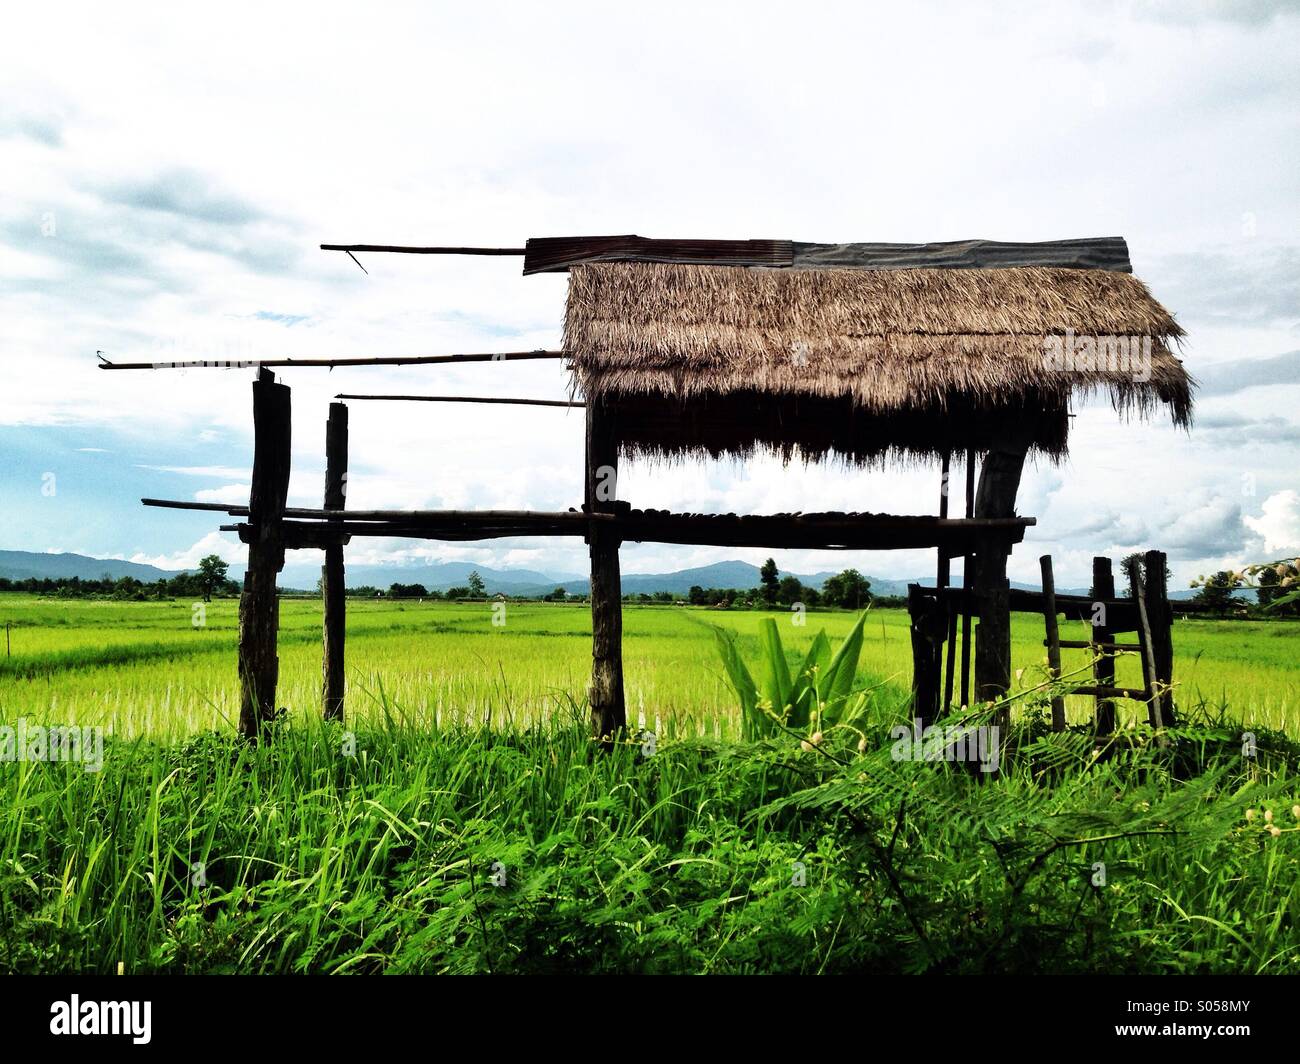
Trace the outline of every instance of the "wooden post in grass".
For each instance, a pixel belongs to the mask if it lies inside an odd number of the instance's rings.
[[[1166,571],[1167,556],[1162,551],[1148,551],[1145,558],[1147,591],[1147,607],[1153,623],[1153,647],[1157,682],[1161,685],[1160,703],[1164,725],[1168,727],[1177,727],[1178,719],[1172,691],[1174,655],[1172,641],[1173,612],[1168,597]]]
[[[1144,553],[1141,565],[1140,594],[1135,596],[1139,610],[1139,623],[1143,625],[1144,661],[1151,674],[1147,685],[1156,693],[1149,706],[1149,721],[1154,728],[1176,726],[1176,715],[1171,691],[1173,660],[1172,635],[1172,614],[1167,595],[1166,554],[1155,550]]]
[[[322,572],[323,628],[322,702],[324,719],[342,721],[344,712],[345,668],[345,622],[346,614],[344,548],[341,539],[327,544]],[[323,509],[343,511],[346,504],[348,433],[348,407],[343,403],[330,403],[326,430],[326,470]]]
[[[923,727],[933,723],[938,716],[940,705],[943,637],[946,626],[946,614],[939,596],[926,594],[919,584],[910,584],[908,588],[908,604],[913,667],[913,717],[921,719]]]
[[[593,521],[588,538],[590,557],[593,645],[592,673],[589,702],[593,731],[607,749],[612,747],[613,739],[626,725],[622,663],[622,645],[621,584],[619,554],[620,540],[615,532],[600,529]],[[613,513],[616,507],[618,461],[616,428],[611,413],[599,399],[588,399],[586,413],[585,505],[590,513]]]
[[[1114,655],[1110,645],[1114,642],[1110,628],[1106,623],[1107,601],[1115,599],[1115,588],[1112,561],[1107,557],[1094,557],[1092,594],[1094,601],[1090,640],[1093,644],[1095,685],[1102,688],[1113,688],[1115,684],[1115,670]],[[1098,694],[1095,700],[1095,714],[1096,730],[1099,735],[1108,735],[1114,732],[1116,724],[1115,702]]]
[[[968,604],[973,586],[973,556],[968,552],[963,559],[963,599],[967,604],[962,606],[962,636],[960,704],[963,708],[970,704],[971,648],[972,624],[970,608]],[[965,504],[964,517],[971,518],[974,514],[975,480],[975,451],[969,448],[966,453],[965,476]]]
[[[246,738],[256,740],[265,734],[274,718],[278,667],[278,601],[276,581],[285,559],[282,527],[290,470],[291,438],[290,389],[263,367],[253,385],[255,444],[249,507],[248,560],[239,610],[239,672],[241,684],[240,731]]]
[[[954,684],[955,651],[957,628],[957,612],[950,598],[941,599],[941,605],[945,606],[943,613],[945,618],[944,635],[946,642],[946,666],[941,665],[943,688],[939,703],[941,713],[946,714],[951,706]],[[949,514],[949,492],[951,457],[949,453],[944,453],[942,469],[942,484],[940,502],[940,518],[947,518]],[[951,582],[951,556],[944,547],[940,547],[936,586],[941,589],[947,589]]]
[[[1051,555],[1042,555],[1040,561],[1048,664],[1051,678],[1054,682],[1059,681],[1061,673],[1061,654],[1052,562]],[[1064,731],[1066,726],[1064,697],[1059,693],[1053,693],[1051,700],[1051,710],[1052,730],[1056,732]]]
[[[973,594],[978,622],[975,649],[975,698],[982,701],[997,701],[1009,691],[1011,677],[1010,598],[1006,564],[1011,544],[1005,539],[986,534],[978,546],[974,565]],[[975,517],[1014,517],[1017,492],[1027,452],[1027,441],[1010,437],[990,449],[982,464],[975,504]],[[1005,738],[1010,722],[1010,707],[1004,707],[997,721]]]

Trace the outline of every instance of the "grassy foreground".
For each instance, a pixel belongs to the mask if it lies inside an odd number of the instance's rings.
[[[859,687],[871,690],[862,732],[829,729],[822,747],[802,750],[796,736],[740,743],[739,711],[716,652],[713,624],[733,630],[742,656],[756,660],[762,614],[629,606],[625,614],[629,716],[656,732],[653,746],[633,740],[606,756],[588,740],[581,697],[589,664],[589,614],[581,607],[512,603],[500,628],[485,604],[350,603],[348,730],[319,722],[319,604],[284,602],[281,701],[290,709],[273,743],[253,748],[235,739],[234,603],[213,603],[197,628],[188,603],[67,602],[0,596],[4,619],[14,620],[12,657],[0,658],[0,722],[102,725],[108,732],[101,770],[42,760],[0,762],[0,972],[162,972],[1229,972],[1300,973],[1300,749],[1282,733],[1297,734],[1296,625],[1183,622],[1175,626],[1181,728],[1164,747],[1129,727],[1099,757],[1084,726],[1056,736],[1044,729],[1044,691],[1020,693],[999,777],[972,776],[948,763],[899,759],[889,730],[906,719],[910,650],[902,611],[872,612],[866,623]],[[1019,688],[1040,682],[1042,623],[1019,615],[1012,635]],[[838,643],[853,616],[815,613],[803,629],[779,619],[793,665],[821,627]],[[1255,734],[1255,757],[1243,756],[1245,730]],[[1088,702],[1078,699],[1071,720],[1086,721]]]
[[[998,780],[980,779],[944,763],[894,760],[883,726],[860,753],[853,739],[808,752],[787,739],[746,746],[700,738],[600,755],[579,727],[428,731],[397,719],[349,735],[331,724],[286,725],[271,746],[252,748],[226,735],[200,735],[181,745],[113,739],[98,774],[71,764],[9,763],[0,774],[0,969],[12,971],[315,972],[1247,972],[1300,973],[1300,832],[1297,751],[1280,736],[1258,733],[1258,758],[1242,759],[1238,728],[1219,723],[1187,728],[1165,749],[1129,734],[1100,761],[1085,734],[1044,735],[1037,711],[1021,714],[1011,758]]]

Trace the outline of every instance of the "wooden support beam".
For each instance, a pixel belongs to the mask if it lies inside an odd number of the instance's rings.
[[[1177,715],[1172,690],[1173,678],[1172,611],[1168,597],[1166,570],[1167,557],[1164,552],[1153,550],[1144,555],[1145,604],[1152,631],[1152,648],[1160,716],[1165,727],[1177,727]]]
[[[923,727],[933,723],[939,715],[943,640],[946,627],[947,612],[936,597],[923,594],[919,585],[913,584],[908,587],[908,605],[913,667],[912,689],[913,695],[913,717],[921,719]]]
[[[253,386],[255,446],[249,505],[251,524],[247,567],[239,609],[239,672],[241,684],[240,732],[254,742],[266,735],[274,719],[278,669],[278,595],[275,580],[284,563],[282,523],[290,471],[291,439],[290,388],[276,382],[269,371],[262,370]]]
[[[603,529],[595,522],[591,527],[588,541],[591,567],[591,606],[593,633],[593,660],[589,703],[594,734],[608,749],[626,725],[622,662],[621,582],[619,556],[620,539],[616,531]],[[597,400],[587,405],[585,481],[586,508],[593,514],[613,512],[616,506],[618,459],[616,427],[608,409]]]
[[[346,607],[344,549],[340,540],[326,546],[322,577],[323,621],[322,710],[325,719],[342,722],[344,715]],[[342,403],[331,403],[326,428],[326,470],[323,505],[326,510],[343,511],[346,504],[348,449],[348,407]]]
[[[946,713],[951,703],[954,681],[955,650],[957,615],[950,607],[945,613],[946,668],[940,668],[944,678],[942,696],[940,700],[940,711]],[[940,518],[947,518],[949,513],[949,494],[951,457],[945,452],[942,463],[939,514]],[[938,565],[935,585],[940,588],[948,588],[951,578],[951,556],[941,548],[938,553]]]
[[[1001,699],[1009,690],[1011,678],[1010,591],[1007,575],[1007,559],[1011,544],[985,536],[977,549],[973,590],[979,624],[976,635],[975,656],[975,697],[983,702]],[[975,517],[1011,519],[1015,513],[1016,497],[1028,448],[1028,441],[1010,434],[1007,439],[989,451],[983,462],[975,502]],[[997,722],[1005,739],[1010,725],[1010,707],[1004,707]]]
[[[1096,732],[1100,735],[1111,735],[1116,725],[1116,711],[1114,703],[1104,692],[1114,688],[1115,680],[1114,656],[1105,646],[1114,643],[1109,601],[1116,597],[1112,561],[1107,557],[1094,557],[1092,592],[1095,600],[1091,631],[1095,660],[1094,667],[1095,691],[1090,692],[1096,696],[1095,709]]]
[[[556,350],[535,350],[522,352],[470,353],[423,356],[398,356],[319,358],[287,358],[242,360],[224,359],[119,363],[102,359],[97,367],[102,370],[134,370],[212,368],[326,367],[330,368],[354,366],[446,364],[482,362],[499,362],[565,358],[565,352]]]
[[[1053,681],[1059,681],[1061,674],[1061,653],[1052,562],[1051,555],[1042,555],[1040,559],[1044,606],[1043,613],[1045,623],[1049,673]],[[1065,731],[1066,723],[1064,697],[1058,693],[1051,696],[1051,715],[1053,732]]]
[[[962,609],[962,637],[960,705],[964,708],[970,704],[971,652],[972,620],[970,609]],[[967,449],[965,461],[965,517],[969,519],[974,517],[975,481],[975,453],[973,449]],[[963,558],[963,577],[962,588],[968,597],[973,585],[973,556],[969,552]]]

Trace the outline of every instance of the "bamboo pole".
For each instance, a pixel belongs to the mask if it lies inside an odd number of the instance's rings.
[[[320,250],[354,253],[389,253],[435,255],[500,256],[523,256],[526,252],[526,248],[480,247],[419,246],[384,245],[372,244],[320,244]]]
[[[501,362],[564,358],[566,352],[554,350],[535,350],[520,352],[467,353],[425,356],[385,356],[373,357],[253,359],[247,360],[223,359],[121,363],[102,360],[97,367],[102,370],[133,370],[211,368],[326,367],[330,368],[354,366],[450,364],[482,362]]]
[[[585,403],[581,402],[569,401],[498,397],[467,397],[393,394],[395,395],[342,393],[334,397],[340,399],[378,401],[400,401],[519,405],[545,407],[576,408],[585,408]]]

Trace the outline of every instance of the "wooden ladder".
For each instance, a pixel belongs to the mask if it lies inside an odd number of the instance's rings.
[[[1148,551],[1130,575],[1130,599],[1116,599],[1111,558],[1094,557],[1093,568],[1091,631],[1089,640],[1062,640],[1059,635],[1058,613],[1050,554],[1040,557],[1043,588],[1042,596],[1049,669],[1053,678],[1061,677],[1061,649],[1086,649],[1093,653],[1093,683],[1073,685],[1067,693],[1094,696],[1097,733],[1110,735],[1115,729],[1115,699],[1124,698],[1146,703],[1150,725],[1157,730],[1176,723],[1172,695],[1172,613],[1168,604],[1165,571],[1166,556],[1160,551]],[[1139,655],[1144,680],[1141,688],[1118,687],[1115,682],[1115,656],[1126,653]],[[1051,702],[1052,730],[1065,730],[1064,693],[1053,695]],[[1137,642],[1118,642],[1117,635],[1133,631]]]

